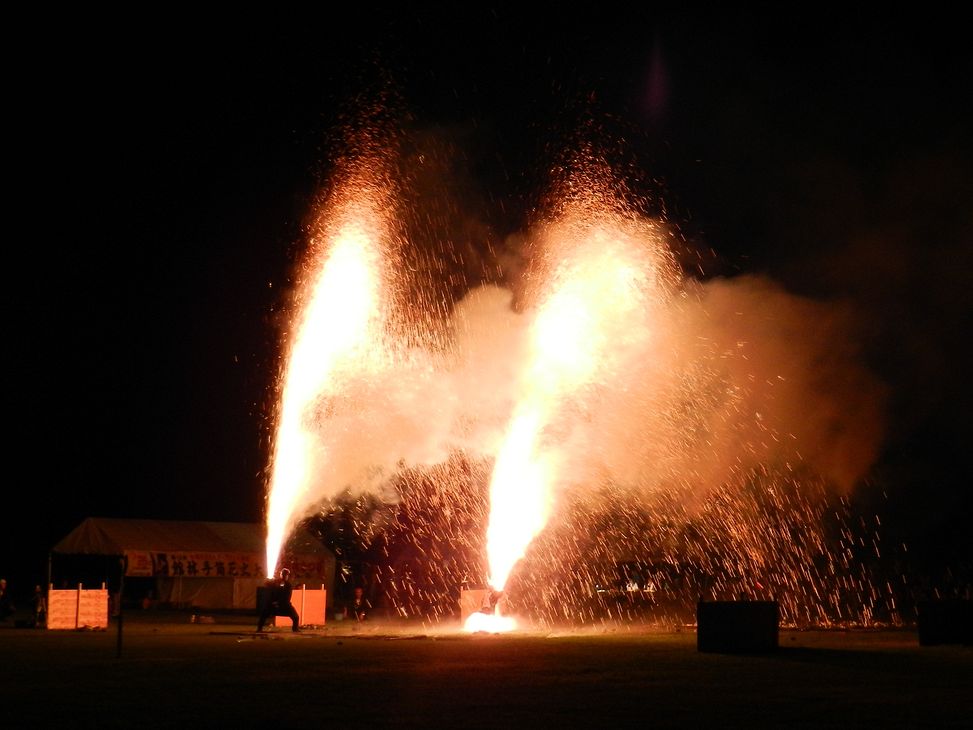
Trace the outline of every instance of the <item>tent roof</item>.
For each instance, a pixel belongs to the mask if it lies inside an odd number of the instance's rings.
[[[179,551],[212,552],[241,552],[262,553],[265,548],[265,529],[262,524],[250,523],[203,522],[89,517],[53,547],[51,552],[63,554],[121,555],[130,550],[173,552]],[[288,542],[287,551],[302,554],[331,554],[327,547],[304,530],[298,529]]]

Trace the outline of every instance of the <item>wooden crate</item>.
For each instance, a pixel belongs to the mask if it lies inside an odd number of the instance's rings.
[[[462,589],[459,603],[461,624],[464,624],[470,615],[481,610],[488,600],[492,591],[489,589]]]
[[[299,626],[316,626],[325,624],[327,611],[326,606],[327,591],[322,583],[319,588],[308,588],[305,583],[293,590],[291,602],[299,615]],[[278,627],[291,627],[291,619],[286,616],[276,616],[273,624]]]
[[[108,592],[104,585],[99,589],[85,589],[79,584],[76,589],[54,589],[51,585],[48,592],[46,628],[53,630],[108,629],[109,601]]]

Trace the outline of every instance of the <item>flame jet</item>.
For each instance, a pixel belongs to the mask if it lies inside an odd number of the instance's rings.
[[[487,535],[490,586],[502,592],[515,565],[524,556],[533,538],[545,527],[553,506],[553,488],[559,476],[558,437],[594,394],[598,382],[611,377],[614,354],[636,339],[641,347],[651,335],[651,318],[656,305],[665,297],[665,275],[671,264],[652,227],[577,206],[544,232],[548,256],[557,257],[531,328],[529,358],[522,376],[521,393],[496,460],[490,486],[491,507]]]
[[[351,176],[319,217],[316,235],[312,238],[307,272],[298,288],[296,326],[281,381],[281,394],[268,491],[266,556],[268,575],[273,575],[286,537],[316,497],[310,486],[329,459],[319,439],[318,413],[321,403],[338,392],[344,373],[375,368],[382,349],[381,340],[387,317],[383,300],[384,250],[390,237],[386,217],[390,204],[381,186],[364,171]]]

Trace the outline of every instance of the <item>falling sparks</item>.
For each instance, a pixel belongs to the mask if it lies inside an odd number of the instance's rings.
[[[421,272],[442,272],[422,256],[456,256],[447,243],[419,255],[420,241],[401,239],[390,175],[364,167],[326,205],[313,243],[283,377],[268,496],[268,570],[277,565],[282,545],[298,521],[319,514],[369,559],[387,606],[398,614],[439,622],[453,615],[459,583],[487,584],[504,595],[503,610],[473,613],[465,629],[495,633],[514,629],[521,617],[540,625],[651,617],[660,623],[689,621],[699,597],[776,597],[786,623],[819,625],[873,617],[887,603],[861,559],[862,552],[879,553],[878,535],[865,539],[847,526],[850,512],[841,495],[865,474],[880,437],[877,386],[851,355],[834,357],[832,345],[843,329],[831,311],[755,278],[701,283],[679,274],[665,226],[623,202],[603,166],[581,164],[541,223],[526,233],[532,257],[520,299],[498,285],[468,287],[449,303]],[[828,351],[837,391],[821,396],[822,351]],[[411,232],[439,242],[426,219]]]
[[[608,333],[622,326],[635,325],[642,337],[649,331],[636,320],[646,313],[646,282],[656,280],[655,272],[644,268],[650,263],[636,260],[637,251],[620,231],[579,223],[595,215],[590,210],[571,213],[573,220],[555,225],[549,235],[552,254],[565,257],[556,265],[550,294],[542,304],[531,329],[531,352],[524,380],[524,394],[518,404],[496,462],[490,490],[491,511],[487,539],[491,587],[503,591],[511,571],[548,520],[553,500],[554,460],[541,441],[545,431],[552,427],[560,406],[592,382],[609,356],[607,351],[618,344],[608,339]]]

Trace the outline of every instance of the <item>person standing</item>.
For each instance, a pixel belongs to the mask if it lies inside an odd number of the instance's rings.
[[[270,617],[281,616],[289,616],[292,621],[292,632],[300,632],[299,622],[300,618],[296,610],[291,603],[291,598],[293,591],[293,587],[290,581],[290,569],[282,568],[276,581],[268,581],[268,594],[266,604],[262,609],[257,623],[257,632],[262,632],[265,624]]]
[[[366,617],[366,611],[370,608],[370,604],[364,596],[363,587],[355,587],[353,596],[350,607],[350,613],[359,623],[364,621]]]
[[[4,621],[15,612],[15,607],[10,596],[6,579],[0,577],[0,621]]]
[[[32,606],[32,614],[33,626],[36,628],[43,628],[46,624],[46,598],[41,586],[36,584],[33,596],[31,600]]]

